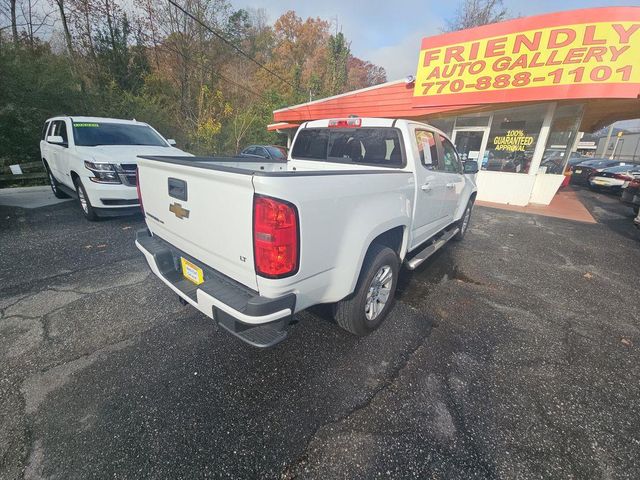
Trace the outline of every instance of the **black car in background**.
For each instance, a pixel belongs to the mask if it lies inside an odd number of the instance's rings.
[[[623,185],[622,190],[621,201],[628,205],[632,208],[635,215],[638,215],[640,211],[640,175],[629,182],[627,186]]]
[[[591,159],[591,157],[587,157],[576,152],[571,153],[569,160],[565,163],[564,152],[559,153],[556,152],[544,157],[541,163],[541,167],[546,167],[546,173],[553,174],[563,174],[565,170],[569,170],[573,166]]]
[[[589,186],[589,178],[594,174],[608,168],[624,164],[624,162],[613,160],[600,158],[596,158],[578,164],[571,167],[571,174],[570,183],[573,184]]]
[[[287,159],[287,149],[283,147],[279,146],[271,145],[251,145],[242,150],[239,156],[246,157],[258,157],[262,159],[274,160],[278,160],[282,161]]]
[[[605,191],[613,193],[619,193],[631,183],[636,177],[640,176],[640,164],[634,164],[628,163],[622,165],[606,168],[593,174],[589,179],[590,187],[595,190]]]

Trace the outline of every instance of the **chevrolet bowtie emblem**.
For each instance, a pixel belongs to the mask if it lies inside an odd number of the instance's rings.
[[[179,203],[175,202],[169,206],[169,211],[175,214],[179,219],[188,218],[189,218],[189,215],[190,211],[182,207]]]

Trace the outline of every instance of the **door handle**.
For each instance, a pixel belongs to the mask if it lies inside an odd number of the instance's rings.
[[[448,183],[445,185],[447,186],[445,187],[450,189],[455,187],[455,183]]]
[[[420,187],[422,191],[423,191],[427,192],[432,190],[431,184],[427,183],[425,184],[424,184]]]

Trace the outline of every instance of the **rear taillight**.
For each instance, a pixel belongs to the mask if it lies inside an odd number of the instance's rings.
[[[140,177],[139,170],[140,169],[136,168],[136,187],[138,199],[140,204],[140,208],[142,212],[143,213],[144,213],[144,209],[142,199],[140,187]]]
[[[254,199],[253,212],[253,229],[254,257],[256,273],[264,277],[273,278],[279,278],[292,275],[298,271],[299,242],[298,229],[298,213],[296,208],[293,204],[277,199],[256,195]]]
[[[628,175],[622,174],[614,174],[613,177],[620,180],[630,180],[630,178]]]

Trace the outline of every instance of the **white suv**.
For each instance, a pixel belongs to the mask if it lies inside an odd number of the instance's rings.
[[[138,121],[93,117],[61,116],[48,119],[44,124],[40,144],[41,157],[48,175],[54,195],[59,198],[76,195],[86,219],[95,220],[99,217],[132,214],[140,211],[137,193],[137,155],[155,155],[192,156],[174,147],[175,141],[167,140],[148,124]]]

